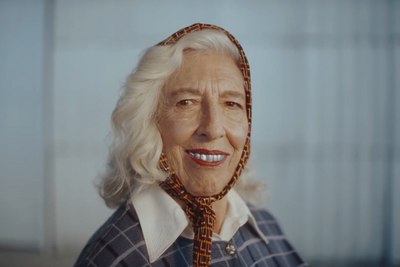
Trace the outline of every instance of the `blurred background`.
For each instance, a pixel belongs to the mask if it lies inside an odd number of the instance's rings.
[[[304,259],[314,266],[400,266],[400,1],[343,0],[227,1],[164,1],[0,0],[0,266],[71,266],[88,239],[113,211],[105,206],[94,185],[105,168],[107,153],[107,136],[111,130],[110,117],[125,79],[135,66],[142,51],[164,39],[179,29],[197,22],[215,24],[230,31],[241,43],[249,59],[252,73],[253,103],[252,161],[257,179],[264,181],[267,185],[265,206],[278,218],[286,234]]]

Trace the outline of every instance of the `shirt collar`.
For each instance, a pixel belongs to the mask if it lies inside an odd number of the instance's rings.
[[[175,241],[181,235],[188,238],[193,238],[193,232],[191,229],[190,222],[182,208],[160,187],[156,184],[141,191],[132,198],[132,202],[138,216],[140,222],[148,253],[150,264],[158,259]],[[264,241],[268,244],[268,240],[258,227],[255,219],[247,206],[240,196],[232,188],[227,195],[229,206],[226,217],[219,235],[213,234],[213,240],[223,240],[227,241],[231,239],[238,229],[248,221]]]

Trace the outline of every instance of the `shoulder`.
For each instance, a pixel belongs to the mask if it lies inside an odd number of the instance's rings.
[[[253,205],[248,205],[248,207],[250,211],[257,221],[271,220],[275,220],[275,218],[270,212],[263,208],[258,207]]]
[[[268,211],[262,208],[257,207],[253,206],[249,206],[250,211],[254,218],[257,224],[257,225],[264,234],[266,236],[282,236],[284,235],[282,230],[278,222],[274,216]]]
[[[274,261],[278,262],[279,266],[308,266],[298,254],[292,245],[283,233],[279,224],[273,215],[268,211],[264,209],[253,206],[249,206],[250,211],[253,216],[258,228],[262,233],[268,240],[267,245],[268,249],[263,252],[264,258],[268,258]],[[260,246],[259,249],[263,249]]]
[[[83,266],[92,266],[92,264],[99,266],[109,266],[113,263],[125,252],[133,247],[138,249],[143,242],[144,245],[144,240],[136,213],[132,205],[124,203],[112,215],[95,233],[90,239],[82,251],[77,261],[74,266],[78,267]]]

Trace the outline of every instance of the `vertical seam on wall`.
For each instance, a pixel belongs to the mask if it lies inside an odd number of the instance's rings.
[[[54,147],[53,124],[54,103],[53,92],[54,82],[53,78],[54,58],[54,33],[55,11],[55,0],[45,0],[44,7],[44,40],[43,53],[44,57],[43,64],[43,103],[42,112],[43,124],[43,150],[44,164],[43,168],[44,172],[44,189],[44,222],[43,226],[44,238],[43,247],[41,248],[42,252],[49,255],[55,253],[56,223],[55,199],[54,168]]]
[[[393,13],[395,4],[393,0],[387,0],[387,7],[388,14],[387,25],[388,33],[387,40],[387,46],[388,54],[387,52],[388,76],[388,88],[386,116],[386,125],[387,129],[386,134],[386,146],[385,150],[386,175],[384,178],[385,185],[384,192],[384,198],[382,210],[383,210],[383,220],[384,220],[382,232],[382,262],[383,266],[392,266],[393,262],[392,247],[392,235],[393,203],[392,184],[393,186],[394,150],[395,141],[394,133],[395,129],[394,125],[395,99],[395,86],[394,81],[395,77],[394,68],[395,67],[394,62],[394,47],[395,43],[394,34],[394,26],[395,18]]]

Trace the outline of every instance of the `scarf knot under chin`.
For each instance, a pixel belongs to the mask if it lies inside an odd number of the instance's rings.
[[[212,208],[211,204],[216,201],[222,198],[225,194],[221,194],[205,197],[194,196],[187,192],[185,188],[177,176],[173,172],[165,181],[160,183],[160,186],[172,197],[183,201],[185,204],[184,210],[192,226],[194,231],[193,254],[193,266],[210,266],[211,262],[211,252],[212,238],[216,215]]]
[[[199,198],[194,198],[192,203],[187,204],[185,208],[185,212],[187,215],[190,221],[193,228],[194,229],[204,224],[204,221],[209,220],[209,222],[207,221],[213,229],[215,220],[216,220],[216,215],[214,211],[212,209],[211,202],[210,204],[207,200],[201,197]]]

